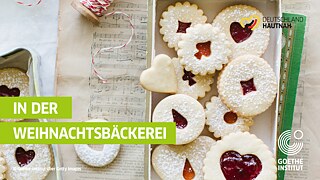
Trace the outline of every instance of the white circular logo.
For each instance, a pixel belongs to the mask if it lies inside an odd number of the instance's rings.
[[[279,136],[278,143],[279,150],[283,153],[289,156],[292,156],[297,154],[302,150],[303,146],[303,142],[295,142],[290,145],[291,134],[291,130],[286,130]],[[296,140],[301,140],[303,137],[303,132],[300,130],[296,130],[293,135]]]

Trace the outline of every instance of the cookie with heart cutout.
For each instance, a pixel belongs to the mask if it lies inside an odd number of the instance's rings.
[[[120,150],[120,145],[118,144],[105,144],[103,145],[103,149],[100,151],[92,149],[89,145],[85,144],[75,144],[74,147],[76,153],[80,160],[86,164],[93,167],[103,167],[109,164],[114,161],[118,154]],[[105,123],[108,121],[101,119],[92,119],[85,122],[92,122]]]
[[[221,33],[219,29],[214,27],[210,24],[198,24],[193,27],[188,28],[186,34],[181,35],[181,40],[178,45],[180,49],[178,51],[178,55],[181,59],[181,64],[184,65],[186,70],[190,71],[194,74],[206,75],[207,74],[213,74],[217,70],[221,70],[224,64],[227,64],[229,61],[228,57],[231,55],[231,44],[224,33]]]
[[[206,158],[204,160],[204,166],[203,170],[204,174],[204,180],[211,180],[213,176],[215,180],[233,180],[237,179],[256,180],[277,180],[277,173],[276,162],[272,153],[264,143],[254,135],[247,132],[236,132],[224,137],[214,145],[211,147],[210,151],[206,154]]]
[[[0,70],[0,97],[11,97],[28,96],[29,94],[29,79],[27,75],[23,72],[20,70],[16,68],[5,68]],[[0,121],[20,121],[24,119],[22,119],[0,119]]]
[[[13,145],[9,144],[0,145],[0,151],[2,151],[5,159],[7,163],[8,170],[6,175],[7,179],[17,179],[21,180],[38,179],[43,179],[47,176],[50,171],[50,169],[53,165],[53,156],[51,148],[49,145],[29,144],[17,144]],[[34,169],[32,171],[29,169]]]
[[[177,80],[175,72],[174,66],[170,57],[166,55],[162,54],[160,54],[155,57],[150,68],[142,72],[140,76],[140,84],[141,84],[143,88],[150,91],[162,93],[176,93],[177,91]]]
[[[161,179],[166,180],[203,180],[203,174],[202,170],[203,166],[203,161],[205,157],[207,152],[209,151],[210,147],[216,143],[212,138],[205,136],[200,136],[189,144],[179,146],[175,145],[160,145],[155,148],[152,155],[152,164],[154,169]]]
[[[191,4],[187,2],[182,3],[178,2],[173,6],[169,6],[167,10],[162,13],[162,17],[159,22],[160,26],[160,32],[163,36],[163,40],[168,43],[168,47],[171,48],[175,48],[175,50],[178,50],[178,43],[181,39],[181,35],[184,34],[189,27],[192,27],[197,24],[202,24],[206,22],[207,21],[207,17],[203,15],[203,11],[199,9],[197,5],[195,4]]]
[[[178,85],[177,94],[185,94],[190,96],[196,99],[201,98],[205,96],[206,92],[209,92],[211,89],[211,85],[214,81],[213,75],[207,75],[203,76],[199,75],[194,75],[191,71],[187,71],[180,63],[180,59],[178,58],[173,58],[172,61],[175,69]]]
[[[262,22],[264,15],[260,11],[253,7],[245,5],[235,5],[226,8],[219,13],[216,17],[213,22],[213,26],[219,29],[227,35],[227,39],[232,43],[233,51],[231,58],[232,59],[242,55],[250,54],[260,56],[264,53],[267,48],[269,42],[270,36],[269,29],[263,27]]]
[[[4,156],[2,152],[0,152],[0,180],[2,180],[6,179],[6,175],[7,167],[6,162]]]
[[[217,85],[219,95],[224,104],[228,106],[232,111],[237,113],[238,115],[248,117],[257,115],[263,112],[269,108],[273,102],[276,96],[278,87],[275,73],[269,64],[263,59],[257,56],[251,55],[245,55],[237,58],[230,62],[219,75]]]
[[[239,116],[231,110],[223,103],[219,97],[213,96],[211,99],[211,101],[206,103],[206,123],[209,127],[209,131],[214,133],[212,134],[217,138],[225,136],[231,133],[238,132],[244,132],[249,131],[249,127],[254,124],[253,123],[252,117],[241,117]]]
[[[165,98],[157,104],[154,110],[152,118],[153,122],[176,122],[176,145],[186,144],[192,141],[198,137],[204,129],[205,121],[205,114],[204,109],[200,103],[196,100],[188,95],[180,94],[175,94],[177,95],[172,95]]]
[[[27,75],[25,73],[18,69],[14,68],[6,68],[0,70],[0,96],[5,97],[11,97],[28,96],[29,94],[29,79]]]

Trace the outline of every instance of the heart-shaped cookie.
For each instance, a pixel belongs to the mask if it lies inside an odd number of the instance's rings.
[[[170,57],[166,55],[162,54],[156,56],[152,63],[151,67],[147,70],[143,71],[140,77],[140,82],[142,86],[146,89],[154,92],[165,93],[176,93],[177,91],[177,80],[176,75],[172,61]]]
[[[7,166],[6,179],[17,179],[21,180],[38,179],[45,179],[49,172],[53,164],[53,155],[51,151],[51,147],[49,145],[33,144],[5,144],[0,146],[0,152],[3,152],[4,158],[6,160]],[[36,169],[35,171],[31,171],[32,169]]]
[[[212,138],[205,136],[200,136],[192,142],[186,145],[179,146],[173,145],[161,145],[156,147],[152,155],[152,164],[154,169],[161,179],[166,180],[203,180],[203,174],[202,170],[203,166],[203,161],[207,152],[208,152],[211,146],[215,144],[215,142]]]

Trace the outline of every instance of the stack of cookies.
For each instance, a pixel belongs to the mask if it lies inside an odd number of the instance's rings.
[[[140,79],[141,85],[146,89],[154,92],[174,94],[165,98],[155,107],[152,117],[153,122],[176,122],[176,145],[160,145],[153,150],[152,161],[154,169],[162,179],[192,179],[196,180],[207,179],[225,179],[229,180],[238,179],[276,179],[276,169],[274,157],[265,144],[254,135],[247,132],[253,123],[253,118],[267,110],[275,99],[278,87],[275,73],[269,64],[261,57],[267,48],[270,34],[269,29],[264,29],[260,23],[264,16],[260,11],[253,7],[245,5],[236,5],[225,8],[217,15],[212,23],[207,23],[207,18],[197,5],[187,2],[179,3],[169,6],[160,19],[160,33],[170,49],[174,48],[177,53],[177,57],[172,57],[162,54],[155,57],[150,68],[142,73]],[[211,101],[206,103],[205,108],[197,101],[211,91],[215,74],[218,78],[217,85],[218,96],[211,97]],[[208,136],[200,136],[205,127],[206,123],[218,142]]]
[[[53,165],[53,156],[51,148],[49,145],[41,144],[43,145],[31,144],[2,144],[0,147],[0,179],[26,180],[31,179],[44,179],[50,173],[50,169]],[[29,78],[27,74],[19,69],[15,68],[4,68],[0,70],[0,97],[16,97],[29,96]],[[21,121],[24,119],[0,119],[3,122]]]

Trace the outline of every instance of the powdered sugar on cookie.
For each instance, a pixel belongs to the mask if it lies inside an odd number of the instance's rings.
[[[201,133],[204,127],[205,123],[205,113],[203,108],[201,104],[196,100],[190,96],[181,94],[173,95],[167,97],[160,102],[155,108],[153,114],[153,122],[176,122],[176,144],[180,145],[182,144],[186,144],[192,141],[198,137]]]
[[[231,6],[223,10],[216,17],[213,22],[213,26],[216,27],[226,34],[229,41],[232,42],[233,52],[231,58],[233,59],[239,56],[244,55],[250,54],[260,56],[264,53],[267,47],[269,42],[269,38],[270,34],[269,29],[263,28],[262,21],[264,16],[260,11],[253,7],[245,5],[234,5],[236,6]]]
[[[256,56],[250,55],[245,55],[247,56],[242,56],[231,61],[220,74],[218,80],[218,90],[221,100],[231,109],[235,112],[242,116],[254,116],[259,114],[263,112],[270,107],[275,98],[277,91],[277,83],[275,74],[269,64],[263,59]]]
[[[152,164],[155,170],[160,177],[165,180],[186,180],[184,179],[203,180],[203,174],[202,170],[203,166],[203,161],[205,157],[211,146],[215,144],[215,142],[212,138],[205,136],[200,136],[192,142],[186,145],[179,146],[171,145],[161,145],[155,148],[152,155]]]
[[[221,70],[224,64],[228,63],[228,57],[231,53],[231,45],[224,33],[220,33],[220,29],[216,28],[209,24],[199,24],[187,29],[187,33],[182,35],[182,39],[179,43],[178,57],[181,57],[181,64],[184,65],[186,70],[196,74],[204,75],[209,74],[213,74],[217,70]]]
[[[206,103],[206,123],[209,127],[209,131],[213,132],[215,137],[219,138],[219,137],[228,135],[229,134],[235,132],[242,132],[249,131],[249,126],[253,125],[253,121],[251,117],[245,118],[247,117],[241,117],[237,115],[237,114],[233,112],[221,101],[219,97],[213,97],[211,98],[211,102]]]
[[[203,11],[199,9],[197,5],[186,2],[182,3],[178,2],[173,6],[169,6],[167,11],[163,12],[162,17],[162,18],[159,23],[161,27],[160,32],[160,33],[164,35],[162,39],[166,42],[168,42],[168,46],[171,48],[175,48],[175,50],[178,50],[178,43],[181,39],[181,35],[184,34],[189,27],[192,27],[197,24],[202,24],[206,22],[207,18],[207,17],[203,15]]]
[[[211,180],[213,176],[215,180],[220,180],[245,179],[266,180],[264,179],[272,180],[276,180],[277,178],[276,174],[277,170],[276,166],[276,162],[272,153],[264,143],[253,134],[239,132],[237,133],[233,133],[223,138],[214,145],[207,154],[204,160],[204,166],[203,170],[204,174],[204,180]]]
[[[173,58],[172,61],[173,62],[177,78],[178,86],[177,94],[185,94],[197,99],[205,96],[205,93],[211,90],[211,84],[214,82],[213,75],[207,75],[203,76],[199,75],[195,75],[190,71],[185,70],[183,66],[180,63],[180,59],[178,58]]]

